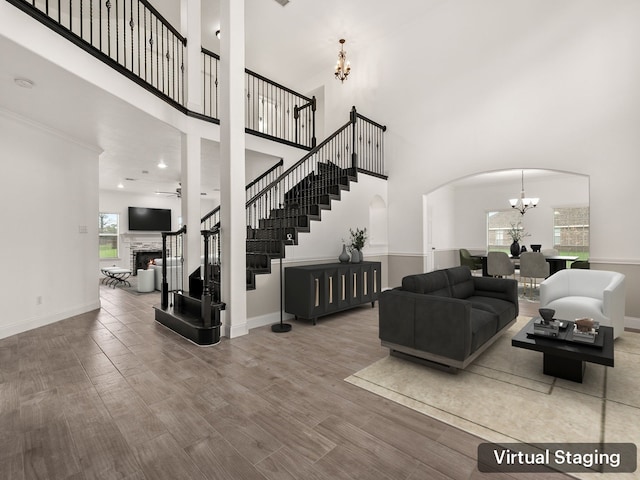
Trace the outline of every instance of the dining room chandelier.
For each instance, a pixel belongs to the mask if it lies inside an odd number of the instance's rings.
[[[335,78],[340,80],[342,82],[346,80],[351,70],[350,62],[346,58],[346,52],[344,51],[344,47],[345,39],[340,39],[339,42],[341,44],[341,48],[338,54],[338,58],[337,63],[335,67]]]
[[[533,197],[526,197],[524,187],[524,171],[522,171],[521,176],[521,190],[519,198],[513,198],[509,200],[512,208],[517,209],[522,216],[530,208],[535,208],[539,202],[539,198]]]

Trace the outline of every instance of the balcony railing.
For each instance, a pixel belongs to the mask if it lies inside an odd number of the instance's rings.
[[[245,68],[245,120],[246,132],[295,146],[310,149],[316,145],[315,128],[315,119],[316,103],[314,97],[310,98],[305,96]],[[212,119],[218,123],[219,79],[219,65],[220,57],[216,54],[203,48],[201,49],[202,66],[203,90],[201,114]]]
[[[219,124],[219,55],[201,48],[202,107],[200,112],[189,112],[185,106],[185,60],[187,40],[146,0],[6,0],[39,21],[182,111]],[[309,98],[253,72],[245,70],[246,132],[298,147],[309,149],[315,147],[315,98]]]
[[[154,93],[176,106],[184,106],[184,63],[186,39],[146,0],[7,0],[79,46]]]

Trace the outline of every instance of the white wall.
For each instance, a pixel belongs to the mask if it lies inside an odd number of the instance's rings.
[[[3,274],[0,278],[0,300],[3,310],[0,320],[0,339],[8,336],[65,318],[99,308],[98,284],[95,273],[98,267],[98,235],[97,230],[98,194],[98,150],[79,143],[52,130],[31,123],[0,110],[0,145],[2,145],[3,171],[0,181],[0,203],[2,207],[3,231],[0,237]]]
[[[626,223],[635,194],[634,180],[640,174],[638,134],[640,111],[635,107],[640,99],[640,58],[632,47],[640,42],[640,33],[634,20],[640,17],[640,3],[626,0],[582,0],[546,1],[466,0],[442,3],[425,17],[412,19],[404,29],[369,46],[361,63],[378,67],[362,74],[354,67],[347,83],[327,86],[328,118],[336,118],[348,105],[357,104],[373,118],[387,125],[386,144],[389,175],[390,245],[391,252],[422,253],[422,195],[453,180],[484,171],[514,168],[545,168],[585,174],[591,177],[592,252],[595,257],[610,257],[640,261],[636,245],[627,239],[638,237],[640,226]]]

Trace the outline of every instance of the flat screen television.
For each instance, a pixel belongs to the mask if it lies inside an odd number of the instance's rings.
[[[169,209],[148,208],[140,207],[128,207],[129,227],[129,231],[171,231],[171,210]]]

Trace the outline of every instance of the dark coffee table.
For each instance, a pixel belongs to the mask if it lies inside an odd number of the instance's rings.
[[[549,338],[533,335],[533,322],[539,318],[533,318],[521,331],[512,338],[512,346],[543,352],[543,370],[545,374],[577,382],[582,383],[585,369],[585,362],[589,362],[614,367],[613,327],[600,326],[598,332],[599,337],[595,345],[574,342],[563,339]],[[573,322],[568,322],[568,329],[573,328]]]

